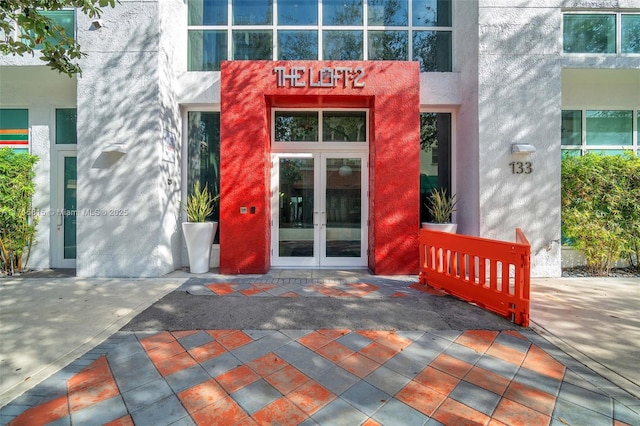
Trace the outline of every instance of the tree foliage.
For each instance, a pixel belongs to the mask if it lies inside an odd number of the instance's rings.
[[[24,153],[16,153],[10,148],[0,148],[0,267],[7,275],[25,269],[34,239],[37,222],[37,217],[30,214],[32,210],[32,196],[35,191],[35,185],[33,181],[35,174],[33,168],[39,157]]]
[[[581,157],[566,156],[562,161],[562,223],[565,236],[572,239],[576,248],[583,252],[587,261],[587,266],[593,274],[606,275],[621,256],[627,256],[631,264],[637,265],[640,249],[640,158],[632,155],[622,156],[602,156],[591,153]]]
[[[20,55],[29,54],[33,55],[38,51],[42,60],[52,69],[70,76],[81,73],[81,69],[77,61],[85,55],[74,38],[74,34],[66,34],[65,29],[43,14],[44,11],[58,11],[64,8],[76,8],[91,18],[99,18],[102,12],[101,7],[115,7],[115,0],[0,0],[0,52],[4,55]]]

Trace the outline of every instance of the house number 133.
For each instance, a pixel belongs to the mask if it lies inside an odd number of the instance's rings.
[[[531,174],[533,171],[532,163],[531,162],[527,162],[515,161],[517,162],[512,162],[508,164],[510,165],[512,170],[512,174]]]

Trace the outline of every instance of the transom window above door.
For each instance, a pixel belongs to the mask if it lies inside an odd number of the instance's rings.
[[[334,142],[347,143],[368,143],[368,114],[366,110],[273,110],[273,132],[272,139],[274,143],[293,143],[297,142],[330,143]]]

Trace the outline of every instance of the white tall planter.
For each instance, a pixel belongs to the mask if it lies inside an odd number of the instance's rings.
[[[422,222],[422,228],[441,232],[456,233],[457,229],[457,224],[453,223],[440,223]]]
[[[218,224],[217,222],[183,222],[182,225],[183,232],[187,247],[190,269],[190,273],[205,273],[209,271],[211,250]]]

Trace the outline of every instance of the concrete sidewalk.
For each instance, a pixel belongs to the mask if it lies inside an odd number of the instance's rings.
[[[640,402],[626,393],[638,396],[638,378],[632,362],[640,352],[639,328],[635,316],[640,294],[640,279],[576,279],[532,280],[532,332],[463,302],[412,286],[417,277],[376,277],[364,271],[297,271],[275,270],[264,276],[225,276],[210,274],[191,276],[178,271],[163,279],[133,279],[21,278],[0,280],[0,324],[2,385],[0,408],[56,371],[72,363],[74,367],[54,375],[71,384],[85,368],[94,367],[105,354],[113,370],[122,357],[122,351],[145,351],[160,371],[170,367],[153,356],[154,347],[147,344],[158,337],[172,347],[177,344],[196,352],[218,343],[225,357],[241,364],[249,349],[276,343],[285,347],[307,343],[319,331],[326,347],[312,347],[318,360],[335,358],[329,348],[366,354],[368,346],[358,346],[365,336],[369,346],[386,343],[362,330],[396,330],[408,348],[421,349],[426,341],[441,341],[438,354],[461,358],[471,348],[478,352],[478,336],[491,336],[482,351],[474,355],[473,363],[484,371],[479,387],[493,374],[504,375],[504,371],[488,361],[495,356],[507,358],[520,349],[521,362],[541,348],[566,367],[563,381],[557,383],[555,409],[545,415],[575,416],[576,403],[590,408],[593,401],[583,396],[612,398],[611,411],[603,409],[598,413],[631,424],[640,419]],[[354,391],[343,390],[346,366],[335,363],[332,369],[343,373],[336,383],[323,383],[325,389],[335,391],[334,401],[317,412],[304,414],[317,421],[333,409],[358,408],[359,393],[383,376],[349,382]],[[418,390],[419,377],[403,371],[402,363],[385,360],[375,374],[386,372],[409,388]],[[496,403],[491,407],[480,404],[481,412],[498,420],[513,399],[501,401],[494,388],[490,393],[472,393],[485,402],[488,395]],[[29,392],[1,410],[3,424],[43,398],[29,398]],[[469,391],[477,391],[470,371],[449,390],[449,398],[464,399]],[[522,385],[530,371],[521,367],[508,376],[502,392]],[[411,399],[392,398],[386,410],[367,412],[371,419],[383,419],[390,408],[411,405]],[[243,410],[253,416],[260,414],[248,409],[247,391],[228,392],[226,400],[244,404]],[[418,352],[425,371],[447,371],[435,357],[429,361]],[[246,339],[242,347],[230,346],[221,328]],[[405,410],[413,416],[446,416],[438,411],[426,412],[414,406],[415,411]],[[123,369],[113,378],[122,392],[128,373]],[[307,370],[291,357],[288,365],[311,377],[315,370]],[[519,330],[530,343],[525,348],[511,337]],[[171,401],[188,408],[176,388]],[[69,420],[98,411],[68,413]],[[204,360],[200,367],[220,383],[225,379],[210,374]],[[342,334],[334,336],[321,330],[342,328]],[[252,386],[265,386],[266,375]],[[461,402],[472,407],[479,401],[465,400]],[[125,394],[120,399],[132,412]],[[165,336],[161,330],[181,330]],[[98,348],[75,360],[97,344]],[[412,396],[405,389],[398,396]],[[484,330],[479,335],[465,330]],[[248,369],[260,374],[250,363]]]

